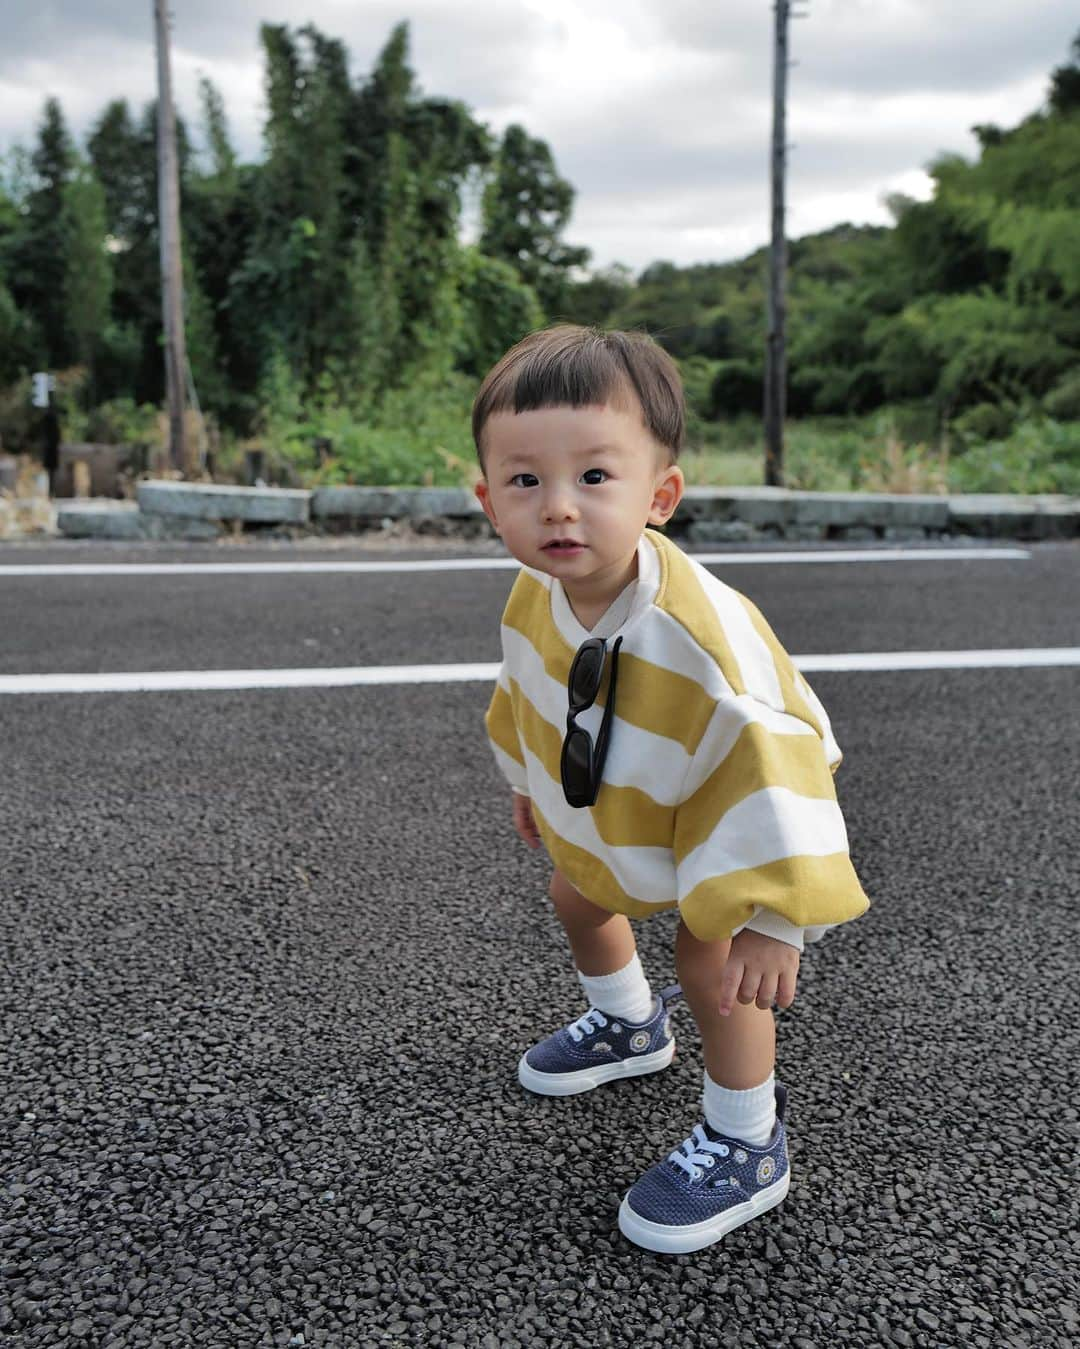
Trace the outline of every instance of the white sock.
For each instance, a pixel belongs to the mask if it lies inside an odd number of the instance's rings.
[[[769,1142],[776,1118],[775,1099],[775,1077],[772,1073],[762,1085],[746,1090],[729,1090],[717,1084],[706,1071],[704,1075],[704,1113],[709,1126],[723,1136],[740,1140],[754,1147],[763,1147]]]
[[[649,1019],[654,1009],[654,1001],[649,983],[644,974],[639,957],[636,953],[626,966],[612,974],[600,976],[587,976],[578,971],[578,976],[590,1004],[610,1016],[632,1023],[639,1023]]]

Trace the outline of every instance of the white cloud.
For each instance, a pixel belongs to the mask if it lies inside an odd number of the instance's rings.
[[[461,98],[497,131],[516,120],[551,143],[559,166],[579,192],[570,237],[589,246],[599,264],[619,259],[638,267],[660,256],[684,262],[739,256],[767,240],[772,5],[760,0],[431,0],[414,0],[404,12],[398,0],[312,0],[299,12],[292,0],[172,0],[176,98],[189,122],[196,122],[198,76],[208,74],[223,91],[234,140],[245,158],[259,156],[263,107],[259,22],[312,23],[347,46],[354,78],[364,75],[400,18],[410,19],[413,63],[426,93]],[[841,221],[885,222],[884,196],[902,182],[929,190],[923,167],[941,151],[975,152],[970,126],[990,121],[1009,126],[1041,103],[1051,67],[1064,61],[1079,21],[1074,0],[984,0],[979,4],[933,0],[807,0],[810,18],[793,24],[789,122],[791,157],[788,225],[795,234]],[[9,6],[0,54],[0,144],[32,141],[46,95],[57,94],[73,129],[82,136],[110,98],[126,97],[138,108],[155,94],[150,6],[126,0],[53,0],[42,4]]]

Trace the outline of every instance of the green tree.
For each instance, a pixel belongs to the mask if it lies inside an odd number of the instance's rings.
[[[251,331],[263,352],[282,351],[293,375],[311,390],[329,373],[340,392],[351,382],[366,396],[390,383],[403,381],[415,365],[451,359],[461,312],[456,296],[461,183],[491,155],[487,136],[462,103],[419,97],[408,61],[408,26],[395,27],[369,77],[354,89],[348,83],[344,48],[308,27],[295,34],[284,27],[263,27],[267,69],[267,157],[258,183],[257,223],[248,252],[231,285],[230,306],[255,318]]]
[[[37,341],[32,326],[27,317],[20,311],[7,287],[0,280],[0,388],[13,382],[38,364],[36,351]]]
[[[147,104],[137,122],[125,101],[116,100],[108,104],[87,138],[87,152],[104,194],[113,276],[112,320],[99,359],[99,382],[105,397],[132,396],[138,403],[159,402],[164,396],[164,373],[161,349],[161,283],[158,220],[156,103]],[[177,142],[181,189],[181,229],[184,236],[188,225],[185,186],[192,154],[183,120],[177,118]]]
[[[202,142],[183,186],[183,231],[189,355],[201,404],[217,413],[225,422],[241,429],[251,417],[260,369],[257,353],[252,352],[247,335],[249,320],[244,309],[229,304],[232,284],[250,251],[258,223],[259,166],[240,165],[230,140],[224,100],[215,86],[205,77],[200,84]]]
[[[570,219],[574,196],[573,186],[558,173],[550,147],[543,140],[529,136],[523,127],[515,124],[507,128],[500,144],[491,178],[483,194],[483,231],[478,245],[483,253],[510,263],[522,278],[535,291],[549,319],[565,316],[573,270],[588,263],[589,249],[567,245],[561,236]]]
[[[476,247],[463,250],[459,291],[462,314],[456,357],[457,367],[474,378],[481,378],[508,348],[544,321],[537,297],[508,263],[482,254]]]
[[[53,368],[68,365],[74,355],[64,312],[65,260],[64,191],[74,165],[74,150],[59,101],[51,97],[46,103],[36,145],[30,159],[31,177],[16,232],[8,247],[8,282],[15,304],[31,318],[43,341],[42,359]]]
[[[107,245],[107,224],[105,194],[90,165],[80,157],[75,163],[63,189],[61,221],[64,245],[62,257],[65,265],[63,295],[67,327],[72,351],[79,363],[89,367],[88,397],[95,395],[94,368],[109,321],[112,284],[112,272]]]
[[[379,380],[407,378],[412,370],[435,363],[447,367],[457,346],[457,335],[462,319],[456,284],[462,275],[458,237],[462,187],[469,176],[491,160],[491,143],[486,131],[459,101],[419,97],[409,62],[409,28],[401,23],[392,32],[369,77],[357,93],[351,123],[350,154],[357,171],[349,176],[353,194],[350,207],[361,220],[366,256],[370,261],[377,348],[364,363],[370,374],[380,369]]]
[[[583,280],[573,281],[567,286],[563,306],[563,315],[568,321],[594,327],[606,327],[620,308],[627,303],[633,291],[634,279],[630,269],[622,264],[614,264],[606,268],[596,270]]]
[[[1071,44],[1072,60],[1052,72],[1050,89],[1048,96],[1048,105],[1051,111],[1060,115],[1072,114],[1080,110],[1080,31]]]
[[[299,377],[312,381],[334,351],[342,310],[344,277],[350,251],[348,228],[341,207],[344,176],[345,126],[349,92],[344,46],[308,26],[294,35],[285,25],[263,25],[261,32],[265,58],[268,116],[264,131],[266,156],[258,184],[257,221],[247,258],[234,279],[232,303],[243,308],[256,320],[251,331],[255,344],[269,352],[280,348]]]

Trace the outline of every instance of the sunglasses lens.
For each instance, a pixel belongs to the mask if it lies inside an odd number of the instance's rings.
[[[592,756],[592,742],[590,736],[582,730],[575,730],[567,737],[564,760],[568,773],[572,774],[576,781],[587,783],[590,775]]]
[[[585,731],[575,729],[566,737],[562,757],[562,777],[564,791],[570,804],[592,803],[592,780],[593,750],[591,738]]]
[[[578,652],[570,673],[570,694],[575,708],[590,704],[594,700],[599,689],[603,670],[604,656],[604,647],[601,642],[585,644]]]

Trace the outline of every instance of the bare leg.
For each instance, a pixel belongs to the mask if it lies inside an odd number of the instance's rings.
[[[557,914],[566,932],[577,969],[586,976],[602,976],[622,970],[632,959],[637,949],[628,918],[608,912],[588,900],[556,869],[553,874],[549,892]]]
[[[693,1014],[702,1038],[705,1067],[715,1083],[731,1090],[747,1090],[764,1082],[775,1069],[775,1024],[771,1010],[736,1003],[728,1017],[719,1015],[717,991],[731,941],[702,942],[695,938],[680,919],[676,940],[676,967],[686,1000]]]

